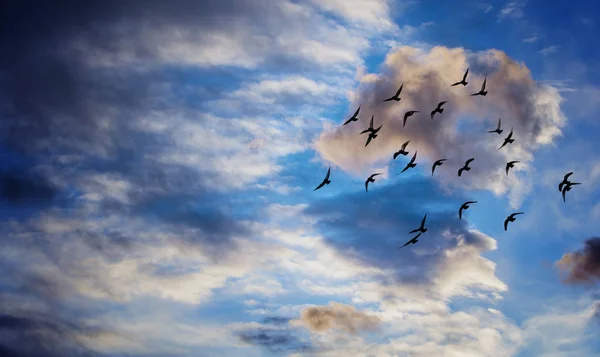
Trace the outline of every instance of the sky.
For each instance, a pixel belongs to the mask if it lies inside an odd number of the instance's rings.
[[[7,1],[0,15],[0,354],[7,357],[54,356],[290,356],[588,357],[600,355],[600,160],[597,136],[600,132],[600,52],[596,37],[600,24],[600,6],[596,1],[288,0],[72,1],[44,2]],[[570,171],[575,185],[563,201],[557,185]],[[427,231],[413,244],[401,248],[412,236],[425,214]],[[365,134],[371,118],[382,128],[367,147]],[[523,212],[504,231],[504,219],[513,212]],[[417,166],[399,174],[416,151]],[[401,101],[385,102],[402,84]],[[511,129],[516,141],[498,150]],[[364,182],[372,173],[381,173],[365,192]],[[475,202],[458,218],[458,209],[465,200]],[[456,172],[470,157],[475,159],[459,178]],[[393,156],[408,139],[408,156]],[[330,167],[330,184],[315,191]],[[466,86],[452,86],[469,68]],[[444,100],[444,111],[431,118],[429,113]],[[431,175],[431,163],[442,158],[447,160]],[[485,81],[488,95],[472,97]],[[502,118],[502,134],[489,133]],[[342,126],[359,107],[358,120]],[[402,125],[405,112],[419,110]],[[505,163],[519,161],[506,175]]]

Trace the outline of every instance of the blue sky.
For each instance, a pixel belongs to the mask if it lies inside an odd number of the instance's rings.
[[[241,1],[210,2],[114,1],[43,4],[13,1],[0,16],[0,158],[0,233],[0,354],[8,356],[305,356],[597,356],[598,313],[600,163],[597,152],[600,69],[596,35],[600,21],[596,2],[500,1]],[[573,188],[564,203],[556,186],[569,170],[581,185]],[[428,230],[416,244],[398,250],[411,236],[426,213]],[[381,132],[366,148],[363,134],[373,114]],[[417,149],[417,167],[396,176]],[[512,127],[515,133],[515,144],[496,150]],[[525,211],[504,232],[503,221],[511,212]],[[404,84],[401,102],[382,102]],[[486,77],[489,95],[471,98]],[[445,111],[430,121],[428,113],[445,100]],[[458,209],[467,199],[477,201],[458,220]],[[331,166],[331,184],[313,192]],[[457,178],[456,172],[472,156],[472,170]],[[468,86],[449,87],[460,78],[469,67]],[[364,180],[376,171],[382,173],[365,193]],[[409,139],[409,156],[391,157]],[[402,117],[407,110],[421,110],[402,127]],[[440,158],[449,159],[431,176],[431,163]],[[503,165],[512,159],[520,161],[507,177]],[[360,105],[359,121],[341,127]],[[501,116],[504,133],[488,134]]]

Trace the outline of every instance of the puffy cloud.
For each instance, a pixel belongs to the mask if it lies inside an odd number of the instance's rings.
[[[323,332],[332,329],[339,329],[354,334],[364,331],[373,330],[377,328],[380,322],[379,318],[370,315],[364,312],[356,310],[355,307],[334,302],[330,302],[329,306],[321,306],[309,307],[302,311],[301,322],[309,329],[318,332]]]
[[[530,171],[529,165],[537,148],[551,143],[559,135],[566,119],[560,108],[561,97],[555,88],[535,82],[526,66],[513,60],[501,51],[493,50],[470,53],[461,48],[434,47],[429,52],[410,47],[403,47],[387,55],[382,72],[374,79],[363,82],[353,97],[351,108],[361,105],[362,121],[323,132],[314,145],[324,159],[351,173],[364,175],[370,167],[388,160],[404,141],[411,140],[409,150],[418,150],[417,164],[421,162],[427,173],[432,162],[440,158],[447,158],[446,166],[442,167],[436,177],[448,185],[490,190],[497,195],[508,193],[513,207],[520,206],[522,195],[530,189],[531,183],[526,178]],[[368,147],[364,149],[364,137],[357,134],[366,127],[371,115],[375,115],[375,126],[384,125],[379,135]],[[457,178],[456,171],[469,157],[476,157],[471,170],[465,177]],[[382,101],[396,91],[400,83],[404,83],[401,102],[392,104]],[[484,132],[496,126],[498,116],[503,118],[503,136],[493,136]],[[470,70],[467,88],[449,86],[458,80],[468,66]],[[514,131],[515,143],[499,151],[498,148],[512,127]],[[442,101],[447,101],[443,114],[430,121],[429,113]],[[488,95],[484,97],[472,97],[468,95],[478,90],[486,75]],[[504,170],[506,161],[518,160],[522,163],[507,177]],[[402,127],[403,114],[409,110],[421,110],[408,120],[406,127]],[[423,157],[429,162],[423,165]]]
[[[593,237],[586,240],[582,249],[574,252],[564,254],[558,262],[556,263],[558,267],[566,271],[568,275],[564,280],[565,283],[570,284],[588,283],[593,282],[600,278],[600,237]]]

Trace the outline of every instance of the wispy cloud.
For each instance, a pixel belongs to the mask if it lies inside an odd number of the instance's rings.
[[[554,45],[542,49],[537,52],[545,56],[556,52],[560,49],[560,46]]]
[[[538,36],[531,36],[533,37],[529,37],[522,40],[522,42],[527,43],[532,43],[537,41],[542,37]]]
[[[504,7],[499,10],[497,17],[498,21],[501,21],[508,18],[515,19],[521,19],[524,15],[524,9],[527,3],[527,0],[518,0],[514,1],[509,1]]]

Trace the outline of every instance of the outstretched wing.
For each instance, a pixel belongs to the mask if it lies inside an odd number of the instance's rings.
[[[461,177],[462,173],[464,170],[464,168],[460,168],[458,171],[458,176]]]
[[[509,219],[507,219],[509,218],[505,219],[504,224],[504,230],[507,231],[507,224],[508,226]]]
[[[426,213],[421,222],[421,227],[424,227],[427,216],[427,215]]]
[[[468,77],[469,69],[468,67],[464,75],[462,80],[463,82],[466,81],[467,75]]]
[[[367,193],[368,191],[368,185],[369,181],[368,178],[365,182],[365,189]]]
[[[484,81],[481,88],[481,92],[485,91],[487,79],[487,76],[484,80]]]
[[[467,160],[465,164],[467,166],[472,162],[476,159],[475,158],[471,158]]]
[[[330,167],[329,167],[324,181],[327,181],[329,179],[330,175]]]
[[[464,205],[460,207],[459,210],[459,220],[463,219],[462,218],[462,213]]]
[[[320,185],[316,187],[313,191],[315,191],[323,187],[324,186],[326,181],[324,180]]]
[[[499,118],[497,126],[497,130],[501,129],[501,118]]]
[[[409,139],[409,141],[405,142],[401,147],[402,150],[405,150],[410,141]]]
[[[355,118],[356,118],[359,113],[361,107],[359,106],[358,108],[352,117]]]
[[[415,162],[417,154],[418,151],[415,151],[415,152],[409,163],[412,164]]]
[[[564,181],[567,181],[569,177],[574,173],[572,172],[567,173],[564,177]]]
[[[396,91],[395,97],[399,97],[400,93],[401,94],[403,87],[403,82],[400,87],[397,92]]]
[[[562,191],[563,202],[566,202],[566,197],[565,197],[568,186],[565,186]]]
[[[366,142],[365,147],[368,146],[368,145],[372,139],[373,137],[370,133]]]

